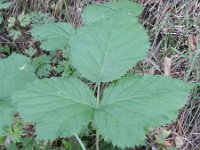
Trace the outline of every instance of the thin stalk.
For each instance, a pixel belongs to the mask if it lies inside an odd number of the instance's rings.
[[[96,150],[99,150],[99,135],[97,129],[96,132]]]
[[[67,71],[68,71],[69,67],[69,63],[70,65],[69,61],[68,61],[65,66],[64,70],[62,74],[62,78],[63,77],[65,76]]]
[[[82,141],[76,133],[74,133],[75,138],[76,138],[80,145],[82,149],[82,150],[86,150],[86,149]]]
[[[97,109],[99,107],[100,93],[100,83],[97,83],[97,92],[96,105]]]
[[[99,107],[100,93],[100,83],[97,83],[97,92],[96,105],[97,110]],[[99,150],[99,134],[97,128],[96,131],[96,150]]]

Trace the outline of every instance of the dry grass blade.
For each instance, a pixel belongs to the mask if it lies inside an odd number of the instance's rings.
[[[170,76],[171,70],[172,58],[171,57],[169,58],[170,57],[165,57],[164,62],[163,69],[164,67],[164,73],[165,75]]]

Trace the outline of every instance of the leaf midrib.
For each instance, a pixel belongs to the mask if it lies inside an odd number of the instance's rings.
[[[44,94],[52,96],[57,97],[68,100],[74,101],[74,102],[82,104],[88,106],[92,108],[95,108],[93,106],[86,103],[81,103],[79,100],[71,98],[72,97],[65,97],[58,95],[53,94],[45,92],[38,91],[30,90],[32,91],[27,91],[30,92],[37,93]]]
[[[154,93],[150,95],[139,96],[135,96],[123,99],[119,100],[115,100],[115,101],[111,103],[104,104],[100,107],[116,104],[114,103],[118,103],[130,100],[132,99],[143,98],[158,94],[166,93],[171,91],[175,91],[173,90],[177,91],[179,89],[170,89],[172,90],[163,91]],[[102,100],[106,102],[107,100],[106,101],[104,97],[104,100]]]

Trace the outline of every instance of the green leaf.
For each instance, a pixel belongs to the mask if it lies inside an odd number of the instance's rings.
[[[26,27],[31,21],[31,15],[29,14],[24,14],[24,12],[22,13],[18,16],[18,21],[19,19],[20,24],[22,27]]]
[[[60,136],[61,137],[71,136],[75,133],[79,134],[81,130],[87,127],[88,123],[93,120],[95,101],[95,97],[93,96],[93,92],[89,90],[89,88],[78,79],[72,77],[68,79],[64,78],[54,78],[48,79],[38,80],[26,86],[24,90],[17,92],[14,96],[15,103],[22,117],[25,121],[29,121],[35,123],[36,123],[36,133],[38,139],[54,139]]]
[[[37,71],[37,75],[41,78],[44,77],[48,77],[50,73],[50,72],[52,69],[51,65],[50,64],[47,64],[40,66]]]
[[[149,47],[149,43],[147,35],[143,28],[139,23],[137,19],[127,15],[123,13],[114,13],[111,18],[105,18],[88,25],[84,26],[77,30],[77,34],[74,36],[70,42],[70,57],[72,65],[88,79],[92,81],[99,82],[105,82],[114,80],[119,78],[126,73],[126,71],[132,67],[136,62],[145,57],[147,51]]]
[[[15,17],[9,17],[8,20],[8,28],[10,28],[14,26],[16,21]],[[13,28],[13,30],[14,30],[14,29]]]
[[[9,7],[9,6],[13,4],[13,2],[5,2],[8,0],[0,0],[0,9],[5,9]]]
[[[69,62],[65,61],[59,61],[59,64],[55,67],[54,68],[58,73],[62,73],[64,70],[69,71],[70,70],[69,66]]]
[[[0,134],[1,136],[4,130],[4,126],[6,125],[10,125],[12,121],[12,119],[14,115],[15,108],[14,107],[9,100],[5,101],[6,100],[0,100]]]
[[[51,63],[52,59],[51,61],[52,58],[48,55],[42,55],[33,59],[33,65],[37,68],[43,66],[43,65]]]
[[[52,57],[49,55],[42,55],[33,59],[33,64],[36,70],[36,75],[37,73],[38,77],[42,78],[43,77],[48,77],[52,68],[50,64],[52,61]]]
[[[48,23],[50,24],[46,24],[39,26],[33,26],[35,27],[31,30],[29,31],[33,34],[32,35],[36,40],[41,42],[41,43],[40,47],[45,50],[55,50],[59,49],[64,50],[68,47],[68,42],[73,34],[74,33],[74,29],[72,26],[72,25],[65,23]]]
[[[120,12],[125,12],[132,15],[137,16],[141,13],[142,13],[143,9],[141,6],[135,3],[133,3],[127,0],[122,0],[118,2],[110,2],[103,4],[97,4],[91,5],[85,8],[83,14],[82,13],[83,22],[86,24],[91,23],[103,18],[110,17],[111,17],[113,13]]]
[[[40,11],[38,12],[31,12],[31,24],[33,27],[36,26],[40,26],[44,24],[52,23],[54,19],[52,18],[54,17],[50,17],[47,13],[44,13]]]
[[[102,100],[99,107],[95,112],[95,123],[100,134],[102,134],[106,141],[111,141],[113,144],[123,148],[126,147],[130,147],[135,145],[144,144],[145,134],[149,127],[155,127],[169,122],[176,118],[178,113],[178,109],[184,106],[187,97],[192,86],[192,85],[183,82],[178,80],[166,77],[154,76],[149,75],[141,76],[137,75],[133,75],[121,80],[115,84],[105,89]]]
[[[3,135],[4,136],[0,136],[0,145],[3,145],[7,138],[7,136]]]
[[[23,134],[23,127],[17,124],[15,124],[12,126],[13,127],[8,129],[8,133],[12,141],[12,142],[16,144],[18,141],[19,143]]]
[[[11,56],[5,59],[1,60],[0,61],[0,99],[10,99],[10,98],[12,94],[15,90],[23,88],[26,83],[29,82],[35,78],[34,72],[32,67],[30,64],[30,59],[24,56],[16,54],[12,54]]]
[[[22,33],[20,31],[13,29],[11,29],[9,35],[10,36],[14,39],[12,40],[15,40],[19,38],[20,35],[21,37]]]
[[[163,129],[161,134],[162,136],[162,138],[167,138],[171,133],[171,131],[166,129]]]
[[[35,48],[31,47],[25,50],[26,54],[28,54],[28,56],[33,57],[33,56],[37,51]]]
[[[11,56],[5,59],[1,60],[0,61],[0,134],[1,134],[3,126],[5,125],[9,125],[13,116],[14,109],[12,104],[11,103],[11,97],[14,91],[19,89],[23,88],[26,83],[32,80],[35,76],[33,72],[33,70],[31,66],[29,66],[30,61],[27,57],[21,56],[23,55],[12,54]]]
[[[22,138],[21,141],[23,145],[23,149],[25,150],[29,150],[33,149],[36,150],[40,150],[40,143],[34,139],[33,139],[29,137],[30,138],[25,137],[27,138]]]
[[[11,48],[7,45],[3,46],[1,46],[0,49],[0,53],[3,53],[10,54],[11,50]]]

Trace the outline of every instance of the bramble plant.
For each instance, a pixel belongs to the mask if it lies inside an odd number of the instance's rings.
[[[145,31],[138,21],[137,16],[144,10],[140,6],[128,1],[125,0],[117,2],[110,2],[102,5],[96,4],[86,7],[82,15],[84,25],[75,30],[69,23],[50,23],[35,27],[30,31],[36,40],[41,42],[41,49],[52,51],[59,49],[68,52],[68,59],[71,65],[82,74],[82,76],[91,81],[96,83],[96,90],[97,94],[95,98],[92,90],[78,78],[74,76],[68,77],[53,77],[49,79],[32,79],[27,67],[23,61],[25,57],[16,55],[12,55],[11,57],[0,62],[1,70],[0,75],[1,79],[0,83],[1,93],[0,107],[4,107],[0,111],[1,120],[6,118],[8,114],[12,114],[14,105],[23,119],[36,124],[36,129],[37,139],[42,140],[53,140],[59,137],[69,137],[73,135],[77,135],[91,123],[96,131],[96,149],[99,150],[99,142],[101,137],[115,145],[122,148],[131,147],[135,145],[144,144],[145,133],[149,127],[155,127],[169,122],[177,117],[178,111],[184,104],[192,85],[169,77],[164,77],[156,75],[140,75],[136,74],[130,75],[126,75],[127,71],[140,60],[144,58],[149,47],[149,42],[148,37]],[[113,82],[103,91],[101,88],[101,84],[107,82]],[[16,62],[20,64],[13,64],[8,68],[10,61]],[[2,116],[4,110],[9,112]],[[10,123],[7,119],[5,123]],[[26,84],[25,88],[21,88]]]

